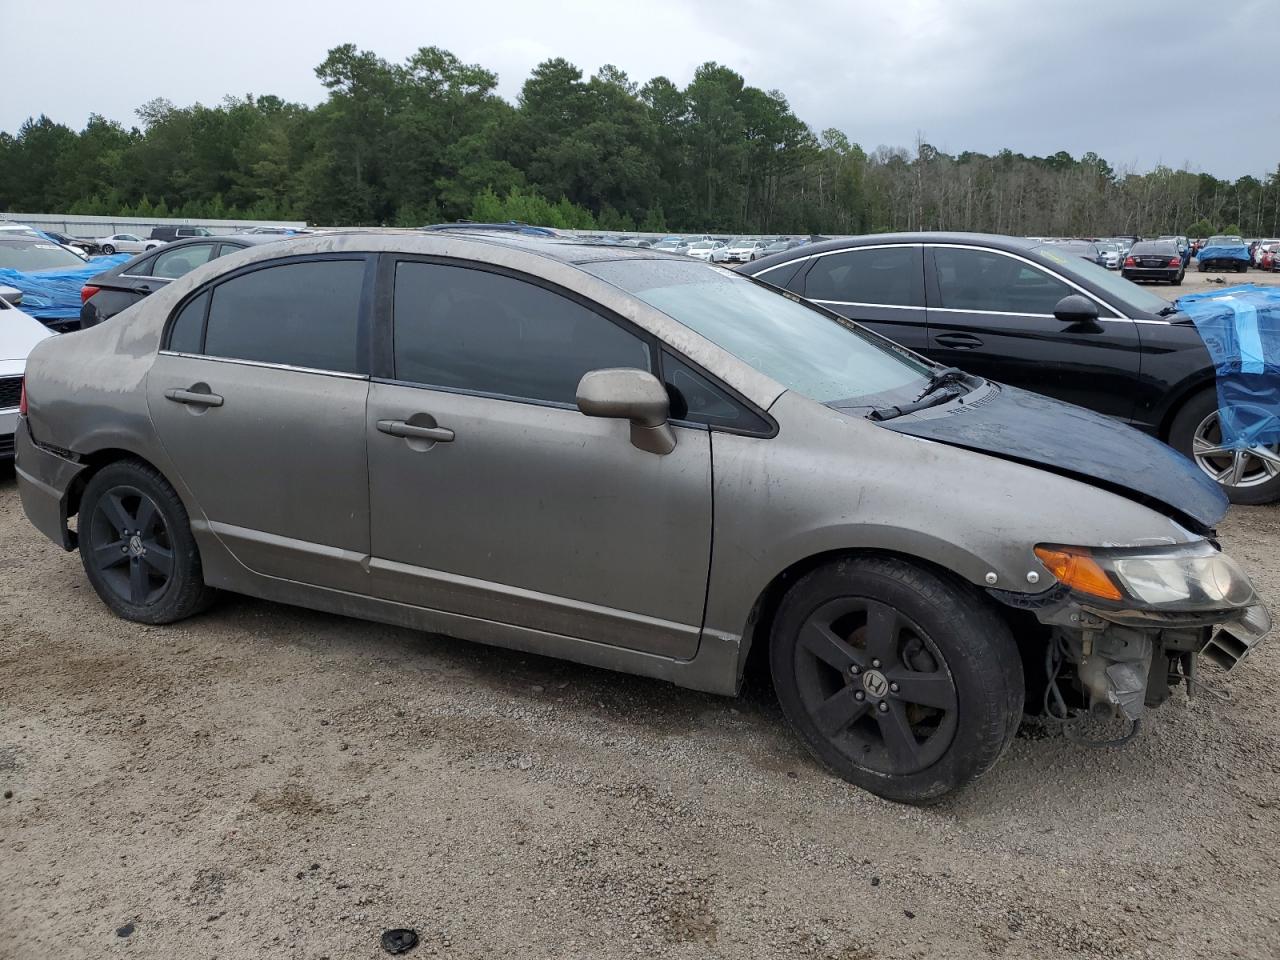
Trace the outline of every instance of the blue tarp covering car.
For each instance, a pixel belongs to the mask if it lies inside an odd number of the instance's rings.
[[[1199,268],[1202,272],[1211,267],[1219,269],[1225,268],[1241,270],[1247,268],[1251,260],[1248,246],[1242,242],[1221,243],[1206,245],[1197,254]]]
[[[1215,364],[1219,412],[1223,446],[1238,450],[1280,443],[1280,288],[1243,285],[1222,290],[1185,296],[1178,299],[1175,305],[1192,319]]]
[[[0,284],[16,288],[23,293],[22,310],[42,321],[63,320],[79,317],[81,305],[80,290],[90,278],[131,258],[131,254],[117,254],[92,258],[81,266],[50,270],[26,271],[0,269]]]

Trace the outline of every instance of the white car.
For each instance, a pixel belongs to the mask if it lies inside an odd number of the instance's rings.
[[[113,254],[117,252],[132,253],[137,253],[146,251],[162,245],[162,241],[156,240],[145,240],[135,235],[127,233],[121,233],[105,237],[95,239],[103,254]]]
[[[1259,242],[1255,248],[1252,255],[1252,266],[1256,269],[1261,267],[1263,254],[1269,250],[1275,250],[1280,241],[1274,238],[1269,238]]]
[[[753,261],[765,255],[764,251],[767,244],[762,240],[754,238],[743,238],[734,241],[727,246],[725,259],[726,262],[746,262]]]
[[[27,356],[37,343],[55,334],[42,323],[13,305],[21,302],[22,294],[12,287],[0,286],[0,461],[11,459],[14,453],[14,437],[18,416],[22,382]]]
[[[709,239],[695,242],[684,251],[690,256],[714,263],[724,262],[727,257],[728,246],[723,242]]]

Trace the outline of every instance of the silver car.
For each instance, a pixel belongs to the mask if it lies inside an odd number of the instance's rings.
[[[982,774],[1009,745],[1026,706],[1072,724],[1089,710],[1130,726],[1192,676],[1201,651],[1230,667],[1270,626],[1250,581],[1212,540],[1227,503],[1216,485],[1170,448],[1096,414],[934,365],[832,313],[717,266],[659,252],[508,235],[440,231],[432,234],[333,235],[247,249],[202,266],[93,329],[39,343],[27,363],[26,407],[17,424],[17,476],[26,515],[64,550],[79,549],[88,579],[110,610],[137,623],[170,623],[207,608],[217,588],[574,660],[734,695],[753,649],[768,666],[784,713],[812,754],[840,776],[888,798],[933,801]]]

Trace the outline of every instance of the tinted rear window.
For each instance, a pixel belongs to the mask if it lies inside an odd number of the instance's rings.
[[[363,260],[321,260],[281,264],[233,277],[213,288],[204,351],[207,355],[351,373],[364,372],[357,351],[361,296],[365,265]]]
[[[1156,242],[1141,242],[1134,244],[1130,251],[1131,256],[1152,255],[1173,256],[1177,254],[1176,242],[1171,241],[1160,241]]]

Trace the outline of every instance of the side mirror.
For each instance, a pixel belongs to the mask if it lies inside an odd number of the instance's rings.
[[[587,416],[630,420],[630,442],[639,449],[659,455],[671,454],[676,445],[676,437],[669,423],[670,401],[666,389],[656,377],[644,370],[629,368],[611,368],[587,372],[582,378],[577,389],[576,399],[579,410]]]
[[[6,285],[0,285],[0,299],[4,300],[14,307],[20,306],[23,300],[23,292],[16,288]]]
[[[1080,294],[1071,294],[1061,299],[1054,309],[1054,316],[1062,322],[1093,322],[1099,319],[1099,310],[1096,302]]]

